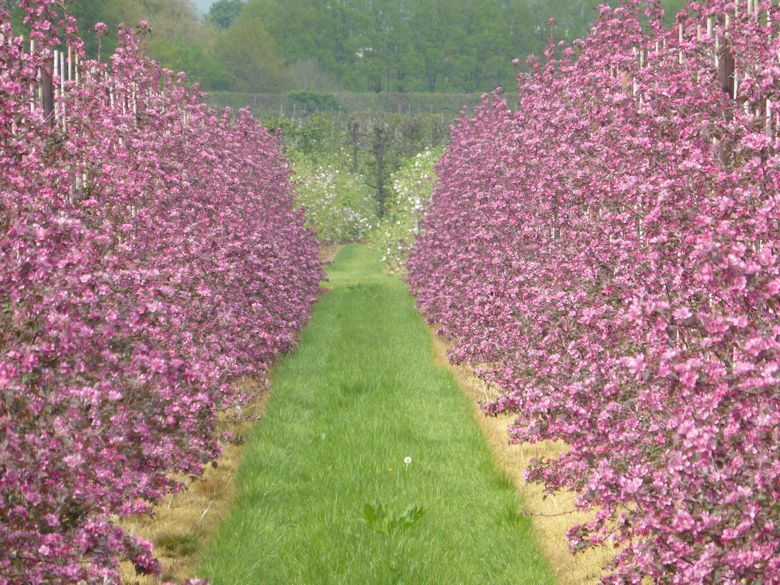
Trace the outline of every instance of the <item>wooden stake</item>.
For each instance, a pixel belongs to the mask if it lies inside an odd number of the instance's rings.
[[[62,98],[64,98],[65,90],[65,77],[66,73],[65,68],[65,52],[60,52],[59,56],[60,62],[59,66],[60,74],[60,94]]]
[[[65,83],[65,54],[64,51],[60,53],[60,101],[61,101],[60,108],[60,113],[62,121],[63,130],[67,130],[66,117]]]
[[[716,34],[715,40],[715,44],[714,59],[715,67],[718,68],[720,67],[720,61],[719,57],[720,47],[720,40],[718,36]]]
[[[49,119],[53,124],[54,114],[54,90],[52,74],[48,64],[45,64],[40,71],[40,99],[41,107],[43,110],[44,118]]]
[[[133,114],[133,119],[134,127],[137,128],[138,124],[138,120],[137,97],[137,91],[134,85],[132,90],[131,97],[132,108]]]
[[[31,98],[30,108],[31,110],[31,114],[33,114],[35,110],[36,104],[36,92],[39,91],[40,85],[39,82],[37,88],[35,84],[31,84],[30,88]],[[31,38],[30,43],[30,54],[33,55],[35,51],[35,40]]]
[[[683,64],[684,59],[683,54],[683,49],[682,47],[684,35],[683,27],[682,23],[678,23],[678,60],[680,64]]]

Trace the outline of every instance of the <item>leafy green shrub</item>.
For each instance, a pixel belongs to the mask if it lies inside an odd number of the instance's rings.
[[[319,240],[324,243],[342,243],[363,240],[376,224],[376,205],[371,188],[364,183],[361,176],[352,172],[348,155],[341,150],[334,155],[320,156],[315,160],[298,153],[291,153],[290,157],[297,176],[295,186],[297,204],[305,209],[307,225],[315,231]]]
[[[404,264],[417,235],[419,223],[425,208],[432,195],[436,178],[435,166],[441,155],[441,149],[427,149],[411,158],[407,159],[391,177],[391,186],[392,190],[386,203],[386,214],[370,235],[371,245],[383,254],[383,260],[392,272],[403,272]]]
[[[332,157],[332,153],[335,149],[332,138],[337,131],[334,127],[334,120],[330,117],[319,115],[314,115],[301,119],[291,119],[283,116],[276,115],[264,117],[263,122],[264,126],[271,131],[281,130],[285,148],[289,156],[293,158],[297,155],[320,159],[324,154],[329,162]]]

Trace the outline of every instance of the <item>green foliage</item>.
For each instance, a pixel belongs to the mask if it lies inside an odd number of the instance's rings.
[[[22,34],[27,35],[29,32],[29,28],[23,22],[24,17],[21,9],[19,8],[17,0],[0,0],[0,7],[5,10],[6,10],[10,17],[10,23],[16,34]]]
[[[419,222],[432,195],[436,179],[435,166],[442,154],[441,149],[429,149],[405,161],[391,177],[391,192],[386,204],[387,212],[369,236],[371,246],[382,254],[382,259],[391,271],[397,273],[403,273],[405,263],[419,230]]]
[[[132,25],[142,18],[143,10],[137,0],[106,0],[99,2],[92,0],[75,0],[67,6],[69,13],[77,19],[79,29],[89,55],[95,57],[100,53],[103,57],[112,54],[118,42],[117,30],[120,23],[125,23]],[[102,22],[108,25],[108,34],[101,40],[89,32],[97,22]]]
[[[312,159],[297,153],[291,153],[291,160],[298,180],[295,189],[297,202],[305,211],[308,226],[314,229],[320,241],[326,243],[341,243],[362,240],[376,223],[376,206],[371,189],[363,182],[362,177],[350,170],[349,159],[346,153],[339,152],[334,155],[326,156],[322,155]]]
[[[155,537],[154,542],[156,548],[161,549],[170,555],[179,556],[189,556],[195,553],[199,548],[200,539],[198,535],[188,532],[165,532]]]
[[[104,57],[111,54],[116,46],[118,39],[117,31],[120,24],[134,26],[141,20],[147,20],[152,30],[152,38],[156,40],[183,43],[191,46],[198,45],[202,47],[208,36],[190,0],[72,0],[67,3],[68,12],[76,18],[89,55],[95,57],[99,52]],[[89,33],[98,21],[107,24],[109,29],[106,37],[99,41],[94,34]],[[195,65],[194,58],[186,64]]]
[[[148,21],[152,29],[154,35],[180,39],[193,44],[207,41],[208,32],[190,0],[121,0],[124,5],[131,6],[135,4],[139,4],[141,13],[139,17]],[[124,22],[135,25],[136,20],[129,19]]]
[[[666,20],[668,24],[672,24],[675,22],[675,18],[678,13],[683,10],[686,4],[686,0],[662,0],[661,5],[664,10],[666,14]]]
[[[214,25],[222,29],[228,29],[235,20],[242,12],[244,5],[243,0],[218,0],[209,8],[208,18]]]
[[[288,87],[289,81],[286,75],[282,61],[275,55],[273,40],[263,22],[257,18],[242,14],[218,39],[215,50],[216,57],[232,78],[231,89],[238,91],[263,92],[273,92],[282,91]]]
[[[548,35],[569,39],[583,36],[595,19],[597,0],[417,0],[411,4],[391,0],[342,0],[335,2],[305,0],[219,0],[212,5],[205,20],[200,19],[190,0],[67,0],[68,9],[77,19],[90,56],[107,55],[116,47],[119,23],[133,25],[143,18],[151,24],[150,51],[166,67],[183,70],[209,90],[272,93],[297,88],[306,93],[290,95],[290,103],[306,112],[338,111],[341,106],[353,111],[344,101],[325,92],[349,91],[382,93],[375,109],[404,112],[402,100],[393,108],[394,95],[421,92],[477,93],[516,83],[511,60],[542,52]],[[10,11],[15,29],[22,31],[17,0],[0,0]],[[661,0],[672,23],[674,14],[684,6],[683,0]],[[98,21],[109,25],[109,34],[100,41],[89,32]],[[557,26],[549,28],[547,19],[556,18]],[[457,109],[467,100],[460,100]]]
[[[514,84],[515,72],[510,62],[542,51],[550,31],[546,23],[548,18],[556,17],[559,24],[555,32],[556,36],[570,39],[583,36],[595,19],[597,0],[560,0],[553,2],[538,0],[417,0],[413,3],[394,0],[342,0],[338,2],[324,2],[313,0],[249,0],[244,11],[263,21],[274,38],[280,57],[289,63],[313,60],[336,77],[343,88],[354,91],[389,92],[476,92],[492,90],[498,85],[509,86]]]
[[[299,60],[289,65],[288,71],[293,83],[293,87],[306,91],[325,92],[339,92],[341,89],[338,79],[335,74],[325,68],[314,58],[306,58],[308,59]]]
[[[338,92],[333,94],[338,101],[344,108],[346,112],[317,112],[317,115],[327,115],[331,118],[338,119],[344,114],[365,119],[382,115],[419,116],[425,120],[430,143],[439,145],[447,138],[449,125],[454,122],[464,109],[470,110],[480,102],[481,94],[415,93],[368,93]],[[300,107],[289,98],[290,93],[257,93],[226,91],[210,91],[210,100],[215,107],[250,107],[255,114],[263,118],[273,117],[302,118]],[[292,84],[297,84],[296,78],[292,77]]]
[[[395,585],[400,585],[404,583],[403,577],[405,572],[412,572],[404,568],[409,564],[405,556],[407,539],[403,533],[409,529],[422,519],[426,511],[423,507],[415,505],[407,507],[403,513],[394,513],[382,503],[378,502],[373,504],[368,503],[364,506],[363,515],[365,521],[373,530],[386,537],[386,550],[389,555],[389,562],[385,573],[391,577],[391,582]],[[398,541],[396,546],[392,546],[392,538]]]
[[[243,1],[239,0],[221,0],[213,5],[206,22],[200,19],[189,0],[73,0],[68,9],[77,18],[80,30],[89,32],[98,21],[109,25],[109,34],[100,41],[92,34],[84,34],[88,53],[92,56],[111,54],[117,43],[117,30],[120,23],[132,25],[143,19],[148,21],[152,30],[148,43],[150,55],[166,67],[187,72],[191,80],[201,83],[207,90],[227,90],[251,92],[277,92],[289,89],[291,82],[285,64],[275,53],[273,39],[262,22],[256,18],[242,16]]]
[[[382,502],[372,504],[368,503],[364,505],[363,515],[366,522],[373,530],[382,534],[391,535],[410,528],[420,520],[425,514],[426,510],[420,506],[409,506],[403,513],[392,513]]]
[[[221,66],[213,56],[206,52],[204,48],[195,44],[191,44],[179,39],[154,35],[148,41],[149,55],[165,67],[177,71],[186,71],[190,81],[199,83],[207,88],[222,89],[228,89],[231,84],[231,77]]]
[[[358,136],[358,146],[368,153],[359,167],[367,177],[367,181],[374,189],[378,215],[380,219],[384,218],[392,185],[390,175],[401,166],[404,160],[427,148],[438,146],[444,141],[446,134],[442,116],[433,114],[408,116],[384,114],[365,118],[353,118],[360,126],[362,136]],[[354,146],[350,135],[350,146]]]
[[[331,152],[338,149],[340,145],[337,137],[338,131],[332,118],[318,115],[302,119],[292,119],[281,116],[271,116],[264,118],[263,123],[265,127],[272,131],[281,130],[285,146],[288,151],[311,157],[318,155],[326,156]]]
[[[405,254],[413,214],[405,208],[417,201],[419,213],[430,195],[433,174],[432,167],[439,154],[427,152],[419,157],[414,154],[441,143],[446,135],[446,121],[441,115],[391,116],[311,116],[307,118],[292,120],[281,117],[266,118],[264,122],[270,130],[281,130],[287,151],[301,180],[298,190],[298,202],[305,207],[310,226],[315,229],[321,242],[340,242],[361,240],[375,227],[379,218],[386,229],[381,234],[381,244],[395,249],[402,245]],[[396,178],[391,175],[402,165],[407,166]],[[388,218],[385,212],[391,208],[395,210]]]

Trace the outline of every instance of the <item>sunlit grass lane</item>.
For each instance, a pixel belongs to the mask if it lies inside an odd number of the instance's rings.
[[[318,304],[296,352],[283,360],[273,374],[273,392],[264,417],[251,437],[238,478],[238,502],[204,555],[199,572],[215,585],[314,584],[434,584],[451,585],[546,584],[555,582],[532,534],[529,521],[518,514],[519,504],[513,485],[498,472],[474,418],[472,407],[448,371],[436,365],[427,329],[402,281],[382,273],[380,263],[365,246],[345,246],[329,270],[330,290]],[[382,511],[366,520],[366,505],[382,505]],[[404,512],[415,506],[424,510],[423,516]]]

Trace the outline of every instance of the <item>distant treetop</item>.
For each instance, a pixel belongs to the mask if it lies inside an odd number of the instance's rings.
[[[211,7],[208,13],[208,19],[216,26],[222,29],[227,29],[241,13],[244,7],[244,0],[217,0]]]

